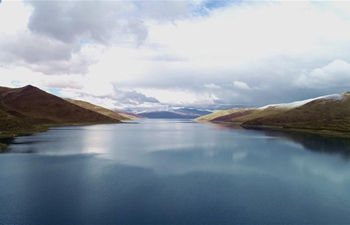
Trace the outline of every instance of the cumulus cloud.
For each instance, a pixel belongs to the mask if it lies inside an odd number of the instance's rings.
[[[295,81],[295,85],[302,87],[309,88],[321,89],[342,88],[347,87],[345,88],[350,88],[350,65],[348,62],[341,60],[334,60],[334,61],[320,68],[316,68],[309,72],[304,73],[299,76]]]
[[[132,34],[138,36],[137,39],[144,38],[144,31],[137,26],[137,22],[134,21],[133,18],[129,19],[126,15],[135,13],[136,7],[134,3],[129,1],[110,1],[106,2],[96,1],[27,1],[33,8],[33,12],[29,20],[28,28],[32,31],[61,41],[70,43],[77,42],[82,38],[97,42],[104,44],[109,44],[114,38],[125,35],[124,33]]]
[[[31,31],[60,40],[64,42],[74,42],[78,41],[82,38],[92,41],[104,44],[112,44],[118,41],[129,41],[130,36],[136,40],[138,44],[144,42],[148,35],[148,30],[143,21],[145,19],[152,19],[162,21],[173,20],[190,15],[192,6],[188,1],[163,1],[161,2],[127,1],[36,1],[27,1],[28,4],[32,6],[33,12],[29,20],[28,26]]]
[[[101,79],[97,79],[94,77],[76,77],[76,80],[70,80],[72,84],[65,86],[67,82],[58,82],[46,84],[46,85],[59,90],[60,95],[67,98],[80,99],[78,100],[88,101],[95,104],[110,108],[135,108],[144,107],[148,105],[161,105],[159,101],[155,98],[136,91],[124,90],[118,89],[112,86],[112,85],[109,81]]]
[[[21,16],[12,20],[11,25],[1,24],[0,29],[1,36],[0,41],[0,58],[2,66],[11,64],[24,66],[46,74],[63,74],[88,73],[89,66],[97,61],[88,55],[81,54],[83,48],[87,45],[98,45],[109,46],[113,45],[138,47],[143,44],[148,36],[148,28],[144,20],[167,21],[173,21],[184,16],[188,16],[191,11],[191,4],[185,1],[181,2],[166,1],[159,4],[154,2],[145,3],[138,1],[30,1],[26,1],[24,6],[22,2],[11,4],[5,4],[1,9],[0,21],[11,21],[12,16],[20,12]],[[173,60],[176,58],[161,56],[165,60]],[[17,12],[11,14],[8,10]],[[13,21],[20,21],[19,25]],[[13,32],[14,27],[18,32]]]
[[[82,46],[76,43],[65,43],[54,39],[50,39],[44,36],[37,35],[26,32],[20,32],[19,35],[14,36],[10,35],[4,35],[0,37],[0,47],[2,51],[0,53],[0,66],[8,67],[11,66],[24,66],[36,72],[41,72],[48,75],[57,74],[86,74],[90,65],[97,62],[97,60],[94,56],[98,54],[100,50],[96,49],[87,45]]]
[[[2,78],[0,84],[9,84],[13,86],[30,82],[44,88],[63,88],[67,86],[72,95],[88,97],[92,99],[102,99],[110,105],[123,102],[125,106],[135,104],[152,106],[165,104],[184,105],[247,105],[261,106],[268,104],[301,100],[337,92],[348,87],[350,35],[347,31],[350,24],[347,3],[317,2],[242,2],[238,4],[222,4],[210,1],[26,1],[13,3],[11,7],[9,3],[3,2],[0,8],[0,70]],[[16,21],[10,25],[1,21]],[[15,77],[14,72],[23,74]]]
[[[133,91],[124,91],[116,89],[115,90],[115,91],[111,98],[119,102],[120,103],[132,105],[141,105],[144,103],[159,103],[159,102],[156,98],[147,96],[146,95],[139,92]]]
[[[58,41],[52,40],[48,38],[41,36],[33,35],[27,32],[23,32],[19,35],[15,36],[2,36],[0,44],[2,51],[1,55],[3,61],[6,60],[12,62],[19,60],[29,63],[40,63],[45,61],[60,60],[69,60],[71,57],[71,53],[76,52],[80,50],[80,46],[73,44],[68,44]]]

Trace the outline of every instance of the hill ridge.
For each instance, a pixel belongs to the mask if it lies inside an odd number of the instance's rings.
[[[287,129],[310,130],[326,132],[335,132],[350,133],[350,91],[343,93],[323,96],[316,98],[292,103],[268,105],[267,106],[248,110],[246,109],[233,109],[216,112],[207,116],[197,118],[196,121],[222,122],[229,123],[237,123],[246,128],[252,128]]]
[[[103,123],[120,123],[120,119],[113,118],[71,103],[59,97],[44,91],[32,85],[28,85],[20,88],[14,88],[0,87],[0,109],[1,113],[0,122],[0,132],[10,131],[19,133],[28,129],[33,131],[44,128],[42,126],[49,126],[53,125],[57,126],[64,125],[92,124]]]

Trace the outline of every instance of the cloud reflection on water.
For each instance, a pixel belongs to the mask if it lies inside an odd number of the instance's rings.
[[[81,127],[76,127],[72,130],[61,128],[27,137],[18,138],[12,147],[14,152],[19,149],[34,149],[36,154],[3,154],[0,158],[0,165],[2,188],[0,195],[0,212],[6,212],[0,223],[69,223],[190,224],[218,223],[222,224],[287,223],[347,223],[349,210],[350,166],[343,156],[342,149],[347,149],[347,142],[333,144],[334,139],[321,139],[321,151],[305,151],[309,148],[301,147],[309,137],[282,132],[221,129],[219,125],[212,125],[193,123],[164,123],[165,121],[150,120],[142,122],[138,125],[104,125]],[[319,154],[330,151],[334,147],[336,154]],[[307,142],[306,146],[318,146]],[[318,140],[310,137],[312,143]],[[168,129],[175,125],[176,129]]]

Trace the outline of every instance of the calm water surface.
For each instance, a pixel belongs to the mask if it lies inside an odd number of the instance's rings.
[[[52,128],[49,132],[14,139],[9,153],[0,155],[0,224],[74,224],[78,223],[101,224],[280,224],[350,224],[350,143],[349,139],[329,138],[308,134],[243,130],[222,125],[205,124],[195,123],[189,120],[141,120],[139,124],[126,124]]]

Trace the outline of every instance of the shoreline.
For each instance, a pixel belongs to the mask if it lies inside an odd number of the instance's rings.
[[[0,135],[0,154],[6,152],[6,150],[9,146],[10,145],[9,142],[17,137],[24,136],[28,136],[32,135],[36,133],[45,132],[49,130],[51,128],[47,127],[38,127],[37,130],[17,130],[1,132]]]
[[[36,130],[20,130],[6,131],[0,132],[0,154],[5,153],[10,144],[8,143],[9,141],[14,139],[17,137],[25,136],[29,136],[37,133],[46,132],[50,130],[50,128],[55,127],[64,127],[85,126],[93,125],[114,124],[139,124],[136,122],[128,122],[120,121],[122,122],[108,123],[75,123],[55,124],[47,124],[39,126],[38,126]]]
[[[248,130],[257,130],[268,131],[268,130],[272,131],[291,132],[305,133],[322,135],[343,138],[350,138],[350,132],[341,131],[333,130],[317,130],[313,129],[297,128],[288,127],[288,128],[282,126],[278,126],[258,125],[242,125],[242,123],[234,122],[225,122],[219,121],[215,122],[209,121],[198,121],[196,122],[201,122],[217,124],[224,124],[238,126]]]
[[[8,147],[8,145],[0,142],[0,153],[1,153],[5,152],[7,147]]]

